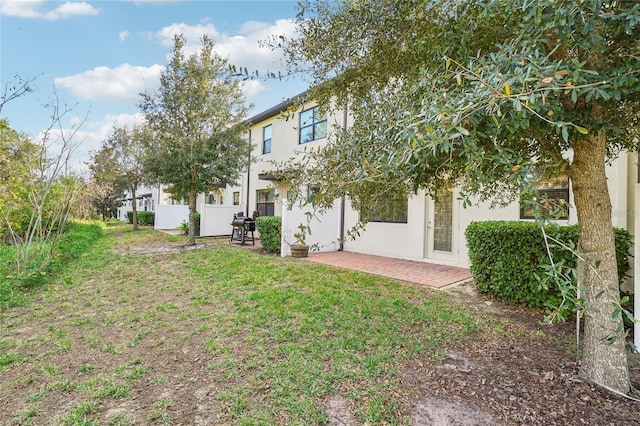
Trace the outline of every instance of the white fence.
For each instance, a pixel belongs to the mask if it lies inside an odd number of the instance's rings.
[[[156,206],[155,217],[155,222],[154,229],[175,229],[184,221],[188,221],[189,209],[187,205],[168,205],[160,204]]]
[[[294,234],[299,232],[299,225],[309,226],[311,230],[311,234],[306,236],[306,243],[311,247],[311,251],[315,250],[323,252],[337,251],[339,249],[340,221],[340,208],[338,203],[330,210],[321,215],[314,216],[309,220],[307,213],[310,208],[295,206],[290,210],[287,209],[287,202],[283,199],[282,220],[281,256],[285,257],[291,254],[289,245],[295,241]]]
[[[200,236],[213,236],[230,235],[232,230],[232,222],[234,214],[245,211],[245,205],[226,206],[206,204],[202,204],[200,211],[201,215],[200,230]]]

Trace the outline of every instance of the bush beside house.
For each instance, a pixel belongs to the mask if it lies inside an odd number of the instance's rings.
[[[256,219],[256,225],[260,235],[261,244],[266,251],[276,253],[280,252],[281,236],[281,230],[282,218],[279,216],[261,216]]]
[[[137,220],[139,225],[153,226],[155,222],[155,213],[150,211],[137,211]],[[127,214],[127,219],[129,224],[133,224],[133,216],[132,211],[127,211],[126,216]]]
[[[468,226],[465,233],[469,249],[470,268],[479,291],[501,298],[506,303],[518,303],[529,307],[540,308],[559,305],[562,295],[557,285],[544,286],[536,276],[544,275],[544,266],[550,264],[542,231],[536,223],[516,221],[487,221],[473,223]],[[630,267],[629,261],[632,237],[628,231],[616,227],[615,231],[617,264],[620,282],[624,282]],[[551,225],[544,228],[546,233],[569,247],[576,247],[578,239],[578,225],[568,226]],[[563,264],[567,268],[576,268],[576,258],[575,253],[550,242],[550,250],[555,264]]]

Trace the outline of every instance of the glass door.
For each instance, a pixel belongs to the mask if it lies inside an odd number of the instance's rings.
[[[451,189],[445,189],[440,191],[434,199],[429,197],[427,200],[427,243],[426,258],[450,261],[457,261],[457,244],[456,240],[457,236],[456,227],[457,224],[453,190]]]

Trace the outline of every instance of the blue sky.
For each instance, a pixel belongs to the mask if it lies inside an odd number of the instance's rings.
[[[293,19],[297,11],[295,1],[203,0],[124,0],[82,1],[0,0],[0,78],[3,88],[18,75],[23,78],[37,78],[32,85],[35,91],[5,105],[1,117],[8,119],[12,128],[31,134],[35,138],[48,126],[50,113],[43,105],[50,101],[55,89],[60,100],[75,109],[61,124],[67,128],[88,116],[74,140],[81,143],[74,157],[76,167],[89,160],[89,151],[97,148],[113,125],[135,123],[140,117],[136,105],[141,91],[158,89],[160,72],[166,64],[171,51],[173,35],[181,32],[187,39],[187,48],[199,49],[201,35],[206,33],[214,40],[219,54],[229,58],[230,63],[244,66],[251,70],[282,70],[281,52],[259,47],[259,41],[273,35],[294,35]],[[308,88],[301,79],[292,78],[279,81],[250,81],[245,83],[246,102],[256,104],[251,114],[258,113]]]

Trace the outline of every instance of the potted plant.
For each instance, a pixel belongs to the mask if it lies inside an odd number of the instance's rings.
[[[308,232],[310,235],[310,229],[308,225],[299,224],[298,227],[299,231],[293,234],[295,241],[290,245],[291,253],[291,257],[299,258],[308,257],[309,247],[306,242],[306,236]]]

